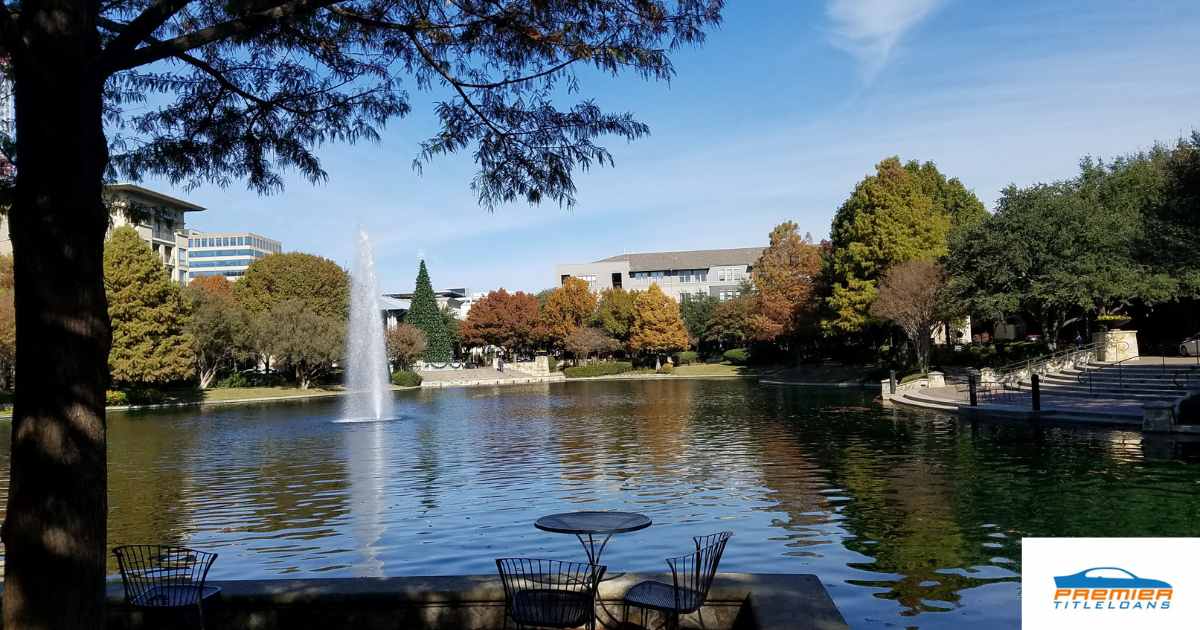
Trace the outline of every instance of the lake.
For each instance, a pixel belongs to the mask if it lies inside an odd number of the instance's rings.
[[[333,400],[110,414],[110,544],[174,541],[220,553],[210,577],[221,579],[493,573],[496,556],[528,556],[583,560],[576,539],[534,529],[536,517],[560,511],[617,509],[646,513],[655,523],[644,531],[614,537],[602,558],[612,571],[664,571],[664,558],[688,552],[691,536],[727,529],[735,532],[720,567],[726,571],[816,573],[853,628],[1015,628],[1017,624],[1021,536],[1195,536],[1200,534],[1200,452],[1196,445],[1106,429],[960,421],[951,415],[884,408],[867,392],[759,385],[748,381],[683,379],[568,383],[549,385],[397,392],[398,421],[338,424],[341,402]],[[6,484],[8,431],[0,440]]]

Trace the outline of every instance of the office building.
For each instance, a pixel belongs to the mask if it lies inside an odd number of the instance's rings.
[[[645,290],[654,282],[667,294],[678,300],[685,294],[705,294],[725,300],[736,296],[742,283],[749,280],[753,268],[764,248],[763,247],[623,254],[588,263],[556,265],[556,271],[561,285],[570,276],[586,281],[592,291],[597,293],[610,288],[622,288],[626,290]]]
[[[221,276],[234,281],[241,278],[251,263],[268,255],[282,252],[282,242],[250,232],[205,232],[193,230],[188,233],[188,280],[206,276]]]

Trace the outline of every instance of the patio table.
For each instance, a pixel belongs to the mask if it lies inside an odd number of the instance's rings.
[[[649,527],[652,523],[650,518],[640,513],[612,511],[582,511],[547,515],[536,520],[535,527],[546,532],[573,534],[579,539],[592,566],[598,566],[601,555],[608,542],[614,534],[633,532]]]

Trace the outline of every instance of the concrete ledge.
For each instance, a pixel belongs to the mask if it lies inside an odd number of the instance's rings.
[[[355,629],[370,630],[387,628],[489,630],[503,627],[504,595],[498,575],[464,576],[216,581],[222,591],[205,609],[206,627],[212,630],[251,628],[257,630]],[[849,628],[816,575],[721,573],[714,582],[706,605],[699,613],[683,617],[682,627],[712,630],[845,630]],[[669,575],[626,574],[601,584],[598,612],[603,627],[640,628],[635,623],[622,624],[623,610],[620,600],[629,587],[645,579],[671,580]],[[125,607],[121,583],[109,583],[108,628],[116,630],[140,630],[158,626],[156,621]],[[646,618],[649,626],[661,625],[661,619],[652,614]],[[630,611],[630,621],[640,621],[640,614]]]

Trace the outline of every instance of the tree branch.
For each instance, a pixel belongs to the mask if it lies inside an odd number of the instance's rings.
[[[293,0],[266,10],[250,14],[170,39],[152,43],[107,60],[104,70],[109,74],[162,60],[193,49],[238,35],[253,34],[292,17],[326,6],[338,3],[344,0]]]
[[[107,65],[109,59],[130,53],[142,42],[148,40],[158,28],[186,6],[190,0],[159,0],[121,28],[118,35],[105,49],[101,54],[101,66]]]

